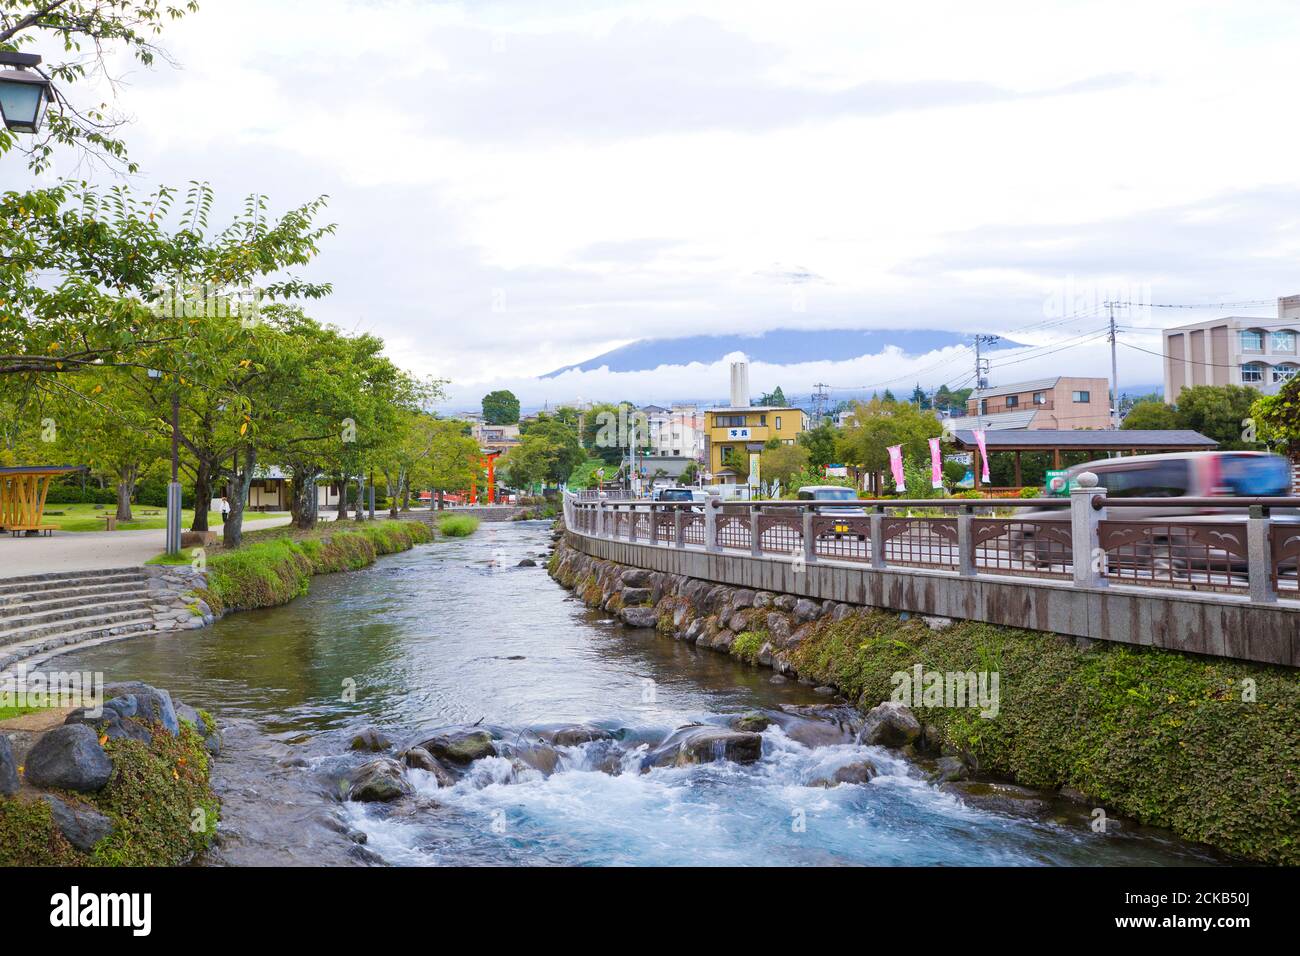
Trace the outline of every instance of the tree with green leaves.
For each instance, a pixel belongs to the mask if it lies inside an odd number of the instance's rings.
[[[129,159],[125,144],[116,134],[126,120],[106,105],[78,108],[68,96],[69,90],[92,75],[109,76],[121,52],[147,67],[167,55],[156,43],[166,24],[198,11],[197,0],[177,0],[172,4],[159,0],[0,0],[0,51],[38,53],[45,61],[38,70],[54,83],[55,96],[40,132],[27,139],[0,127],[0,157],[16,148],[27,156],[30,169],[39,174],[51,168],[55,146],[66,146],[130,173],[138,172],[138,165]]]
[[[929,462],[928,439],[942,434],[942,426],[934,415],[909,403],[891,402],[877,399],[867,403],[857,403],[854,408],[854,423],[842,433],[837,449],[841,461],[856,465],[866,472],[875,491],[884,491],[884,483],[880,477],[889,467],[888,446],[902,445],[904,458]]]
[[[221,315],[253,324],[263,303],[321,298],[332,290],[329,285],[301,281],[284,271],[311,261],[321,239],[336,227],[315,222],[325,203],[323,196],[273,219],[262,196],[249,197],[242,211],[223,230],[211,232],[208,221],[214,196],[207,184],[193,184],[183,196],[167,186],[141,198],[122,185],[103,192],[84,185],[65,184],[58,187],[0,196],[0,301],[5,302],[5,321],[0,324],[0,376],[51,376],[94,367],[153,368],[201,379],[207,370],[185,362],[187,338],[198,323]]]
[[[489,424],[496,425],[517,424],[520,419],[520,403],[517,397],[508,390],[496,390],[485,395],[482,400],[482,412],[484,421]]]
[[[1260,392],[1248,386],[1234,385],[1211,386],[1203,385],[1185,388],[1179,392],[1176,408],[1179,427],[1197,431],[1217,441],[1223,449],[1251,449],[1259,446],[1256,442],[1245,440],[1249,432],[1252,405],[1262,396]]]
[[[763,394],[757,402],[758,406],[773,407],[789,407],[784,394],[780,386],[777,386],[772,392]]]
[[[837,463],[837,429],[828,421],[824,421],[815,427],[801,432],[797,437],[797,442],[807,450],[809,465],[814,468],[824,468],[830,464]]]
[[[1134,404],[1125,416],[1121,426],[1121,430],[1175,430],[1180,428],[1179,417],[1174,407],[1156,398],[1156,400],[1145,400]]]
[[[797,444],[784,444],[762,451],[760,455],[759,472],[764,482],[779,481],[783,487],[788,487],[793,476],[805,472],[809,466],[809,453],[807,448]]]
[[[1292,456],[1300,455],[1300,377],[1293,377],[1285,383],[1275,395],[1258,397],[1252,405],[1250,417],[1257,425],[1257,437],[1279,451]]]

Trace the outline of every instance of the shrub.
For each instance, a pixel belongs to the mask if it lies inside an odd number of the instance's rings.
[[[464,537],[468,536],[476,531],[480,523],[478,518],[467,515],[448,515],[438,519],[438,531],[445,536],[452,537]]]
[[[745,631],[738,635],[733,642],[730,651],[731,655],[752,664],[757,664],[759,651],[768,640],[768,633],[764,631]]]

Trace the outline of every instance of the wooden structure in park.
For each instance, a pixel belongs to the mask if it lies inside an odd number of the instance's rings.
[[[56,528],[42,524],[46,499],[50,483],[55,478],[84,470],[83,466],[31,466],[0,468],[0,530],[16,535],[27,532],[50,534]]]

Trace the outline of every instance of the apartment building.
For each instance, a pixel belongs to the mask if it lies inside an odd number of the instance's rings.
[[[1106,429],[1112,426],[1108,380],[1104,378],[1059,376],[1052,378],[981,389],[972,392],[967,403],[967,416],[977,416],[978,427],[988,430],[1035,430]]]
[[[654,405],[645,406],[638,410],[645,415],[648,424],[650,448],[647,453],[648,457],[663,457],[682,458],[703,462],[705,423],[704,414],[694,404],[674,404],[670,408]]]
[[[1182,388],[1198,385],[1246,385],[1273,395],[1300,370],[1300,355],[1297,351],[1297,337],[1300,332],[1300,294],[1278,298],[1277,319],[1233,316],[1165,329],[1163,337],[1164,374],[1164,394],[1166,402],[1175,403]]]

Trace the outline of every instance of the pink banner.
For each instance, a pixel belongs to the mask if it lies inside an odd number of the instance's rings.
[[[931,459],[931,470],[932,488],[937,490],[943,488],[940,442],[940,438],[934,437],[929,439],[929,443]]]
[[[988,461],[988,456],[985,438],[985,431],[982,429],[976,429],[974,433],[979,451],[981,462],[981,468],[982,472],[981,479],[986,484],[991,482]]]
[[[901,450],[901,445],[888,446],[891,470],[897,491],[901,492],[905,490],[905,483]]]

